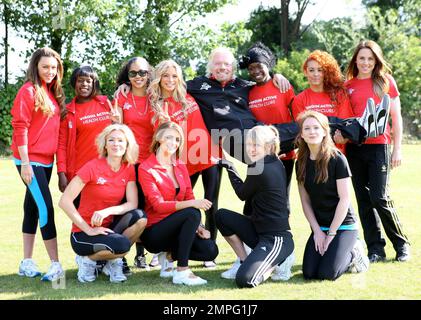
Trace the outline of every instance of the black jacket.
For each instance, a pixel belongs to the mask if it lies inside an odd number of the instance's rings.
[[[289,210],[287,204],[287,197],[286,176],[285,169],[281,161],[276,156],[272,155],[264,158],[259,161],[248,166],[247,177],[244,183],[235,170],[228,169],[230,182],[239,198],[246,201],[244,209],[244,214],[250,216],[259,234],[265,233],[276,234],[290,229],[289,220]],[[264,170],[259,174],[255,174],[259,168]]]
[[[204,76],[201,76],[187,82],[187,87],[188,93],[194,97],[200,108],[203,118],[208,130],[217,129],[226,129],[230,130],[235,129],[250,129],[259,123],[251,112],[248,106],[248,98],[249,92],[254,83],[238,78],[236,78],[222,87],[221,83],[217,81]]]

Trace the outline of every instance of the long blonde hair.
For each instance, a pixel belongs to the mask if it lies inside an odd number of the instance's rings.
[[[371,40],[362,40],[357,46],[354,51],[353,55],[349,64],[347,68],[346,75],[348,80],[357,77],[359,71],[356,64],[357,56],[360,50],[365,48],[370,49],[374,56],[376,61],[375,66],[371,75],[373,82],[373,89],[376,95],[380,98],[382,98],[384,94],[388,93],[390,85],[388,79],[386,75],[392,73],[390,66],[383,56],[382,50],[379,45],[375,42]]]
[[[122,158],[122,162],[126,162],[130,164],[135,164],[138,158],[139,148],[133,133],[131,129],[127,125],[121,124],[112,124],[103,129],[103,131],[97,136],[96,141],[97,150],[100,157],[107,157],[108,154],[106,148],[106,142],[108,135],[115,131],[121,131],[125,136],[127,142],[126,151]]]
[[[182,111],[186,119],[187,113],[186,111],[189,105],[189,104],[186,98],[187,93],[186,88],[186,83],[184,82],[181,67],[173,60],[169,59],[161,62],[156,66],[153,72],[153,78],[147,90],[151,107],[154,112],[152,120],[153,125],[157,120],[159,124],[170,120],[170,116],[165,112],[163,107],[164,99],[162,95],[161,80],[162,75],[171,67],[175,68],[178,79],[178,82],[176,88],[173,92],[172,97],[175,101],[181,103],[182,107]]]
[[[44,114],[50,117],[55,113],[50,106],[51,101],[47,93],[42,85],[42,81],[38,73],[38,65],[42,57],[54,57],[57,61],[57,73],[51,84],[48,85],[53,95],[59,106],[61,115],[63,117],[65,113],[65,96],[62,88],[63,66],[60,56],[56,51],[48,47],[44,47],[38,49],[32,54],[26,75],[25,82],[31,82],[35,88],[35,110],[41,109]]]
[[[319,122],[325,133],[325,135],[321,143],[321,147],[316,159],[315,168],[315,183],[325,183],[328,179],[328,165],[331,158],[336,158],[337,154],[337,149],[330,135],[330,129],[328,119],[326,116],[316,111],[309,110],[301,113],[297,120],[299,127],[299,133],[296,139],[296,145],[298,146],[297,167],[297,180],[299,184],[303,184],[305,182],[306,172],[306,166],[307,162],[310,157],[310,151],[308,145],[301,136],[303,131],[303,124],[307,118],[314,118]]]

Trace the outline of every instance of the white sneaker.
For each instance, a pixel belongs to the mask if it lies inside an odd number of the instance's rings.
[[[158,259],[160,266],[161,264],[160,277],[165,278],[169,278],[173,276],[173,262],[170,262],[167,258],[167,253],[165,252],[160,252],[158,255]]]
[[[294,264],[295,258],[294,252],[292,252],[282,263],[282,264],[276,266],[271,276],[271,279],[275,281],[281,281],[279,280],[285,281],[289,280],[292,276],[291,269]]]
[[[216,266],[216,265],[215,261],[204,261],[203,266],[206,268],[210,269],[214,269]]]
[[[43,275],[41,279],[43,281],[55,281],[64,276],[64,272],[60,263],[61,262],[55,261],[53,261],[49,269],[46,274]]]
[[[159,254],[154,254],[149,265],[152,268],[158,267],[160,266],[158,258]]]
[[[92,282],[96,280],[96,261],[91,260],[91,259],[86,256],[82,256],[76,255],[76,262],[78,266],[78,272],[77,274],[79,282],[85,283],[88,282]]]
[[[236,277],[237,272],[241,265],[240,260],[241,259],[237,258],[234,263],[231,267],[231,268],[222,273],[221,272],[221,277],[225,279],[235,279]]]
[[[38,268],[33,259],[28,258],[21,261],[19,268],[18,275],[22,276],[31,277],[31,278],[36,277],[41,275],[41,273]]]
[[[365,255],[364,248],[362,243],[358,238],[351,252],[352,254],[352,258],[348,271],[352,273],[359,273],[368,271],[370,262],[368,257]]]
[[[127,279],[123,272],[123,262],[122,258],[115,258],[117,259],[108,260],[106,264],[103,269],[103,273],[108,276],[110,277],[110,282],[114,283],[118,283],[126,281]]]
[[[174,270],[174,273],[172,281],[175,284],[184,284],[190,286],[207,284],[207,280],[201,278],[193,274],[193,272],[189,269],[185,269],[187,270],[180,271]]]

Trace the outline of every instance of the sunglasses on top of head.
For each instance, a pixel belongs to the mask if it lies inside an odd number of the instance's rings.
[[[134,71],[136,70],[132,70],[128,72],[128,77],[131,78],[135,78],[138,74],[141,77],[145,77],[148,73],[148,71],[146,70],[142,70]]]

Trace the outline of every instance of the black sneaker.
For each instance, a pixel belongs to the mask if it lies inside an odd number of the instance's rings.
[[[145,269],[149,271],[150,269],[150,268],[146,261],[146,254],[144,255],[135,256],[134,261],[134,265],[136,268]]]
[[[127,276],[132,274],[130,269],[127,263],[127,261],[125,257],[122,258],[123,264],[123,274]]]
[[[406,244],[397,250],[396,257],[396,261],[403,262],[409,261],[411,257],[410,254],[409,246],[410,245]]]
[[[379,255],[375,253],[373,253],[368,256],[370,263],[384,262],[382,261],[384,261],[386,257],[384,256]]]

